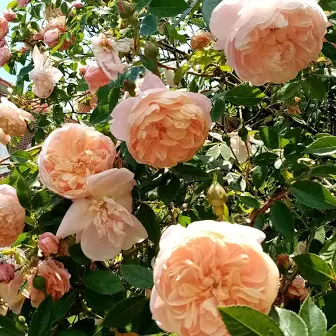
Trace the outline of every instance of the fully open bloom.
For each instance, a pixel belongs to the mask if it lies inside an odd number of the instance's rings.
[[[125,65],[121,64],[118,51],[118,46],[115,40],[103,34],[99,34],[99,35],[92,38],[92,46],[93,52],[100,66],[106,75],[110,80],[115,80],[118,78],[118,74],[123,72],[125,68]]]
[[[140,88],[141,92],[138,97],[132,97],[124,100],[113,110],[112,117],[111,132],[117,138],[126,142],[129,150],[136,161],[158,167],[171,167],[180,162],[185,162],[191,159],[195,153],[203,144],[206,140],[211,123],[210,115],[211,101],[202,94],[179,91],[169,91],[158,77],[152,74],[147,74]]]
[[[10,50],[7,45],[3,45],[5,46],[0,47],[0,67],[4,66],[10,59],[11,58],[11,54]]]
[[[210,30],[218,38],[217,49],[224,49],[228,65],[235,69],[241,79],[249,81],[255,85],[261,85],[269,81],[275,83],[281,83],[295,78],[298,72],[308,66],[310,62],[316,60],[322,48],[322,40],[326,31],[327,21],[326,16],[316,0],[270,0],[266,1],[254,0],[223,0],[213,11],[210,22]]]
[[[4,18],[9,22],[13,21],[15,20],[17,16],[15,12],[11,9],[7,9],[9,10],[4,10],[3,13]]]
[[[84,254],[92,260],[100,260],[114,259],[117,254],[122,250],[126,250],[136,243],[140,242],[147,238],[147,233],[145,229],[135,216],[131,215],[132,209],[132,197],[131,193],[135,183],[133,177],[135,175],[125,168],[117,169],[115,168],[87,178],[87,190],[93,195],[89,198],[75,200],[73,204],[69,209],[64,218],[57,232],[57,236],[64,237],[75,234],[77,235],[77,239],[81,241],[81,246]]]
[[[39,240],[38,245],[44,256],[47,257],[51,254],[57,254],[59,247],[59,239],[53,234],[49,232],[45,232],[39,236]]]
[[[0,17],[0,40],[4,39],[8,33],[9,31],[8,22],[5,17]]]
[[[22,232],[24,227],[25,216],[26,214],[25,209],[21,205],[19,201],[17,196],[16,189],[11,186],[7,185],[0,185],[0,247],[4,247],[9,246],[13,243]]]
[[[190,224],[186,229],[180,225],[170,226],[163,234],[160,241],[160,250],[154,264],[154,287],[151,295],[150,306],[154,318],[161,328],[170,332],[176,332],[183,336],[220,336],[229,335],[217,309],[218,306],[241,305],[249,306],[267,314],[270,310],[277,295],[279,282],[279,273],[275,264],[268,255],[264,253],[260,244],[265,238],[264,233],[254,228],[225,222],[201,221]]]
[[[71,276],[68,271],[61,262],[52,259],[48,259],[39,263],[36,272],[28,277],[28,282],[30,289],[30,293],[31,303],[33,307],[38,307],[45,297],[45,294],[41,290],[37,289],[33,286],[33,280],[36,275],[44,278],[46,286],[45,287],[45,291],[47,295],[51,295],[53,300],[55,301],[59,299],[66,293],[70,290],[70,282],[69,280]]]
[[[25,289],[21,289],[24,279],[20,272],[16,271],[13,279],[8,283],[0,283],[0,298],[7,304],[8,308],[16,314],[20,314],[22,307],[24,303],[25,299],[29,297],[29,292]]]
[[[64,16],[59,16],[50,20],[47,25],[44,29],[44,43],[48,45],[48,46],[52,48],[58,45],[63,34],[67,32],[66,23],[66,17]],[[60,48],[60,50],[64,50],[68,49],[71,44],[73,43],[73,39],[69,40],[65,39],[62,44]]]
[[[37,46],[35,46],[33,52],[34,69],[30,73],[29,75],[34,84],[33,91],[36,96],[40,98],[48,98],[52,93],[56,84],[63,76],[62,72],[58,69],[52,66],[51,65],[47,55],[45,54],[41,54]]]
[[[1,263],[0,266],[0,283],[3,282],[8,283],[12,280],[14,279],[15,269],[14,265],[6,263]]]
[[[87,177],[112,168],[116,153],[115,147],[111,139],[92,128],[84,125],[74,124],[66,124],[61,128],[57,129],[50,134],[43,145],[38,164],[41,182],[46,185],[49,189],[67,198],[79,198],[89,196],[90,194],[86,186]]]
[[[93,94],[101,87],[102,87],[110,83],[110,79],[108,78],[103,70],[97,63],[93,62],[88,65],[84,68],[81,69],[81,72],[84,73],[84,78],[86,82],[87,82],[89,87],[89,91]]]

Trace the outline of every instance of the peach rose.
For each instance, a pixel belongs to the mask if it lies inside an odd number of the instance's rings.
[[[89,91],[93,94],[101,87],[102,87],[110,83],[110,80],[106,75],[102,68],[96,63],[91,63],[84,69],[81,70],[84,71],[84,78],[86,82],[87,82],[89,87]]]
[[[24,223],[26,214],[25,210],[21,205],[17,196],[16,189],[11,186],[7,185],[0,185],[0,247],[6,247],[11,245],[17,238],[22,232],[24,228]]]
[[[38,245],[44,256],[47,257],[51,254],[57,254],[59,247],[59,239],[53,234],[49,232],[46,232],[39,236],[39,240]]]
[[[6,136],[5,140],[2,144],[7,144],[11,136],[21,136],[25,134],[27,127],[27,121],[34,121],[33,116],[29,113],[19,108],[14,104],[3,97],[1,97],[0,110],[0,128]]]
[[[77,198],[86,197],[90,195],[86,185],[87,178],[90,176],[112,168],[116,153],[115,147],[111,139],[92,128],[84,125],[74,124],[66,124],[61,128],[57,129],[48,136],[43,145],[38,162],[41,182],[54,192],[64,197],[72,199]]]
[[[69,280],[71,276],[68,271],[61,262],[52,259],[48,259],[39,263],[37,267],[36,273],[29,276],[28,278],[28,282],[30,289],[30,294],[31,302],[32,306],[37,308],[40,304],[45,298],[45,294],[41,291],[37,289],[33,286],[33,280],[36,275],[44,278],[46,282],[45,291],[47,295],[51,295],[54,301],[58,300],[66,293],[70,290],[70,282]]]
[[[230,133],[229,134],[230,138],[230,142],[231,148],[235,156],[240,164],[246,162],[248,158],[251,153],[251,146],[249,140],[245,143],[238,134],[238,132],[232,132]]]
[[[136,243],[140,242],[147,238],[147,233],[145,229],[138,219],[131,214],[132,210],[132,190],[135,184],[134,174],[125,168],[117,169],[115,168],[87,178],[87,190],[93,195],[89,198],[76,199],[65,215],[58,230],[56,235],[60,237],[65,237],[75,234],[80,241],[83,252],[88,258],[100,261],[110,259],[114,259],[121,250],[126,250],[132,247]]]
[[[154,264],[154,287],[151,295],[150,306],[153,318],[164,331],[175,332],[182,336],[223,336],[229,335],[217,309],[218,306],[241,305],[249,306],[266,314],[269,312],[278,292],[279,280],[279,272],[275,264],[268,255],[264,253],[260,244],[265,238],[265,234],[261,231],[247,226],[206,220],[190,224],[187,228],[178,225],[170,226],[163,234],[160,241],[160,250]]]
[[[298,72],[307,67],[311,61],[316,60],[322,48],[322,40],[326,32],[327,22],[326,16],[316,0],[271,0],[267,1],[253,0],[223,0],[213,11],[210,21],[210,30],[218,40],[216,45],[216,49],[224,49],[228,65],[234,69],[242,80],[250,81],[254,85],[261,85],[267,82],[282,83],[295,78]]]
[[[20,272],[16,272],[13,279],[8,283],[0,283],[0,297],[7,305],[10,310],[15,314],[20,314],[23,305],[25,300],[29,297],[29,293],[26,289],[20,290],[24,281],[24,279]]]
[[[14,279],[15,269],[14,265],[6,263],[2,263],[1,265],[0,263],[0,283],[4,282],[7,283]]]
[[[4,17],[0,17],[0,40],[1,40],[5,38],[9,31],[8,22]]]
[[[97,60],[100,66],[106,75],[110,80],[116,80],[119,73],[123,73],[125,69],[125,65],[121,64],[118,51],[118,46],[115,40],[103,34],[99,34],[91,39],[92,45],[93,53]]]
[[[17,17],[16,13],[11,9],[7,9],[9,10],[4,10],[3,13],[4,18],[9,22],[10,22],[14,21]]]
[[[61,71],[51,65],[49,60],[47,54],[41,54],[37,46],[35,46],[33,50],[34,69],[30,72],[29,76],[31,80],[32,80],[34,84],[33,88],[33,92],[37,97],[46,99],[51,95],[57,82],[64,76]]]
[[[0,67],[4,66],[11,58],[11,53],[7,45],[6,45],[0,48]]]
[[[66,17],[64,16],[59,16],[50,20],[46,27],[44,29],[44,43],[50,47],[53,48],[58,45],[63,34],[67,32],[66,23]],[[69,41],[65,39],[60,48],[60,50],[64,50],[68,49],[70,45],[74,42],[73,39]]]
[[[141,92],[139,96],[126,99],[119,103],[112,113],[111,133],[120,140],[126,141],[129,151],[137,162],[151,165],[158,168],[171,167],[181,162],[189,161],[206,140],[211,123],[210,115],[211,101],[201,94],[181,91],[169,91],[158,77],[152,74],[147,74],[140,88]]]

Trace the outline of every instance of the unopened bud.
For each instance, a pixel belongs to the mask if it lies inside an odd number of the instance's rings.
[[[33,280],[33,284],[34,288],[38,289],[39,290],[44,291],[46,287],[46,279],[43,277],[36,275]]]
[[[218,183],[216,174],[214,177],[212,184],[208,190],[207,197],[209,203],[213,208],[213,209],[217,216],[222,217],[225,213],[225,204],[227,200],[227,196],[224,188]]]
[[[124,81],[124,87],[128,92],[133,91],[136,89],[136,85],[134,81],[128,79]]]
[[[144,52],[146,57],[154,59],[156,59],[159,54],[159,50],[156,46],[156,45],[150,42],[147,42],[145,46]]]
[[[277,257],[277,265],[279,269],[279,270],[282,274],[286,274],[291,267],[292,267],[292,263],[290,258],[289,256],[285,254],[282,254]]]
[[[118,5],[119,12],[122,19],[127,19],[133,16],[134,12],[135,11],[133,6],[129,3],[125,1],[119,0]]]
[[[191,43],[191,48],[194,50],[202,50],[207,47],[214,38],[212,34],[208,32],[200,32],[192,36]]]

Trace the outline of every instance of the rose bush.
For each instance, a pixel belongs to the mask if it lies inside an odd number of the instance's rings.
[[[247,336],[332,336],[335,330],[336,212],[335,25],[336,1],[314,0],[150,0],[13,0],[0,15],[0,138],[0,334],[26,336],[110,336],[114,335],[145,336]]]

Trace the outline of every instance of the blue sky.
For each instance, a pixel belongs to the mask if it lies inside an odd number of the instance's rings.
[[[15,81],[15,76],[13,76],[9,74],[2,68],[0,68],[0,77],[10,82],[14,83]],[[2,15],[2,12],[5,8],[6,10],[7,5],[9,2],[9,0],[0,0],[0,15]]]

